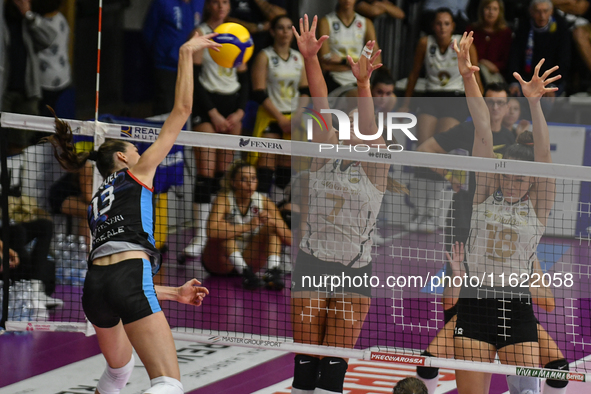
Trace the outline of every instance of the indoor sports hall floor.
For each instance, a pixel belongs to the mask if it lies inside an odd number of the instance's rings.
[[[76,333],[51,333],[35,332],[24,334],[6,333],[0,336],[0,394],[36,393],[43,394],[75,394],[92,393],[105,365],[95,338]],[[182,232],[169,238],[166,266],[167,278],[204,278],[203,283],[212,291],[203,307],[196,308],[164,304],[171,325],[177,327],[197,327],[205,331],[242,332],[265,338],[291,337],[289,309],[290,296],[288,289],[280,293],[263,290],[253,292],[242,290],[239,278],[205,277],[199,262],[190,260],[183,266],[176,265],[176,254],[191,238],[190,232]],[[289,394],[293,370],[293,354],[274,350],[245,348],[177,341],[177,352],[185,391],[192,394],[227,393]],[[424,348],[435,334],[442,317],[433,296],[410,298],[392,291],[390,296],[374,299],[359,342],[358,347],[385,346],[418,349]],[[557,298],[557,309],[551,314],[538,313],[539,319],[552,334],[574,368],[591,370],[591,324],[589,299]],[[374,266],[374,273],[381,277],[393,275],[425,274],[424,267],[429,266],[433,276],[441,267],[441,251],[426,251],[424,245],[436,245],[440,234],[411,234],[404,232],[383,234],[388,240],[385,245],[374,250],[378,257]],[[415,374],[415,366],[370,362],[351,359],[345,384],[345,393],[354,394],[390,393],[395,383],[406,376]],[[573,264],[588,277],[588,245],[569,240],[544,238],[537,253],[545,271],[551,272],[563,264]],[[82,321],[83,317],[79,308],[80,287],[59,286],[57,297],[63,298],[67,305],[51,316],[53,321]],[[136,357],[136,370],[123,393],[141,393],[150,386],[147,375]],[[454,371],[442,369],[438,394],[456,393]],[[504,394],[507,390],[504,376],[494,375],[489,394]],[[567,393],[591,393],[591,383],[571,383]]]

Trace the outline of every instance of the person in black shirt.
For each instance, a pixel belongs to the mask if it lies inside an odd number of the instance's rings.
[[[450,182],[452,187],[455,192],[452,204],[448,216],[446,231],[452,231],[447,234],[445,243],[449,252],[456,241],[465,243],[469,233],[472,202],[475,189],[475,173],[466,174],[460,171],[448,171],[444,169],[431,169]],[[515,142],[515,138],[510,130],[501,125],[507,111],[508,94],[507,87],[503,84],[494,83],[486,86],[484,96],[491,115],[491,128],[493,132],[493,140],[495,152],[498,157],[502,157],[504,149]],[[461,155],[471,155],[474,136],[474,122],[464,122],[443,133],[437,134],[427,140],[417,148],[419,152],[448,153],[452,152]]]
[[[104,181],[88,206],[88,220],[93,236],[93,246],[89,259],[89,270],[85,280],[82,300],[84,311],[95,329],[100,347],[108,366],[97,384],[97,393],[118,393],[126,384],[134,367],[133,346],[146,368],[151,381],[150,393],[182,394],[183,390],[173,337],[159,301],[167,299],[199,307],[209,291],[194,278],[180,287],[154,286],[152,278],[158,267],[158,254],[154,244],[153,180],[157,167],[168,154],[191,112],[193,97],[193,54],[205,48],[218,48],[222,46],[210,40],[216,33],[203,36],[195,35],[180,47],[174,107],[155,142],[140,156],[136,147],[128,141],[113,140],[105,141],[93,155]],[[72,143],[72,131],[68,124],[56,118],[56,134],[47,139],[54,145],[56,157],[67,171],[80,171],[91,154],[87,152],[77,154]]]

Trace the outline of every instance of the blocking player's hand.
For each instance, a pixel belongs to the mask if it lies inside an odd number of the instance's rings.
[[[311,27],[309,24],[308,15],[306,14],[303,19],[301,17],[299,22],[300,26],[300,30],[299,34],[294,25],[292,27],[297,43],[299,51],[306,60],[315,56],[316,56],[321,47],[323,42],[330,37],[325,35],[316,40],[317,16],[314,16]]]
[[[456,242],[452,247],[452,256],[446,251],[445,253],[449,263],[451,265],[454,276],[460,276],[461,274],[462,264],[464,260],[464,244],[462,243]]]

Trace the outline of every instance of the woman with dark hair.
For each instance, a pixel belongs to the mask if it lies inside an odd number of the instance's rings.
[[[244,111],[248,99],[249,83],[248,67],[246,63],[234,68],[226,68],[219,65],[215,62],[207,50],[201,50],[194,55],[195,77],[195,104],[193,110],[193,131],[237,135],[241,134]],[[193,147],[196,160],[197,173],[193,195],[194,209],[193,213],[195,234],[191,242],[184,250],[185,256],[196,257],[200,255],[206,240],[206,228],[207,216],[211,208],[211,199],[219,190],[221,180],[233,160],[233,151],[221,149]],[[231,7],[230,0],[206,0],[204,11],[204,21],[196,30],[202,35],[211,33],[220,25],[224,23],[230,12]]]
[[[224,187],[215,200],[208,220],[207,229],[208,240],[204,249],[202,260],[204,268],[210,273],[216,275],[243,275],[243,288],[253,290],[261,287],[262,283],[256,274],[261,268],[267,268],[263,277],[266,288],[273,290],[282,290],[284,286],[280,266],[281,244],[291,245],[291,231],[284,221],[274,203],[257,191],[257,180],[255,168],[249,162],[237,161],[227,173]]]
[[[309,90],[301,54],[296,50],[290,48],[293,38],[291,19],[286,14],[272,19],[270,32],[274,40],[273,45],[262,50],[257,56],[252,67],[252,97],[259,105],[253,132],[253,137],[264,137],[278,139],[291,139],[292,111],[292,100],[298,100],[300,96],[309,96]],[[285,155],[251,152],[248,159],[257,166],[258,191],[269,194],[274,175],[275,181],[276,194],[281,194],[290,181],[291,175],[291,158]],[[295,119],[298,119],[303,109],[294,110]]]
[[[481,0],[478,10],[478,22],[467,27],[467,32],[474,31],[474,46],[477,52],[479,62],[480,72],[484,85],[495,82],[499,83],[504,82],[504,75],[509,60],[510,48],[512,40],[512,31],[507,25],[504,15],[505,9],[503,0]]]
[[[182,394],[183,390],[173,338],[166,318],[158,302],[167,299],[199,307],[208,291],[194,278],[180,287],[154,286],[152,277],[160,267],[160,255],[155,246],[154,233],[153,180],[158,166],[169,152],[191,112],[193,93],[193,54],[205,48],[218,48],[222,46],[210,40],[215,34],[194,37],[180,47],[174,109],[164,124],[156,141],[140,156],[136,147],[128,141],[108,140],[92,153],[99,171],[104,180],[88,206],[88,221],[93,237],[93,243],[89,258],[89,268],[84,285],[82,303],[85,314],[94,327],[101,350],[107,361],[107,367],[97,385],[97,394],[119,393],[128,380],[134,368],[132,348],[136,350],[151,379],[151,388],[144,393]],[[72,141],[72,131],[68,124],[56,118],[56,134],[47,138],[55,147],[55,154],[61,165],[68,171],[78,171],[84,167],[91,153],[76,153]]]
[[[393,394],[429,394],[426,387],[423,382],[416,378],[412,377],[408,377],[398,382],[395,386],[394,385]]]
[[[461,288],[454,337],[456,359],[489,362],[493,362],[497,354],[501,363],[531,367],[538,367],[540,360],[537,323],[532,306],[532,295],[528,288],[513,288],[500,281],[502,276],[531,274],[536,257],[536,249],[543,234],[555,197],[555,179],[549,178],[477,172],[476,177],[476,186],[465,267],[467,275],[481,277],[485,272],[493,275],[493,285],[477,288],[465,286]],[[504,155],[505,159],[551,163],[549,133],[540,102],[542,95],[557,89],[546,86],[559,79],[560,75],[549,77],[558,67],[551,68],[540,76],[543,60],[537,64],[531,81],[525,82],[518,73],[513,73],[528,100],[532,116],[533,133],[525,132],[518,137],[516,144],[510,146]],[[469,52],[473,39],[472,34],[464,34],[459,48],[455,45],[458,56],[458,68],[464,81],[469,110],[473,117],[475,126],[473,157],[494,158],[489,112],[473,74],[479,69],[471,64]],[[456,373],[459,394],[483,393],[483,388],[490,385],[491,373],[458,371]],[[568,369],[568,363],[563,359],[558,362],[550,362],[545,368]],[[532,387],[538,384],[536,378],[531,378]]]

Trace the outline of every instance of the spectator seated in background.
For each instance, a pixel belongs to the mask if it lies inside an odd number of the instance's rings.
[[[271,22],[280,15],[286,15],[286,0],[231,0],[231,11],[226,21],[238,23],[246,27],[250,33],[254,43],[253,59],[257,55],[259,51],[273,43],[269,32],[271,28]]]
[[[69,41],[70,29],[67,20],[59,10],[63,0],[33,0],[32,7],[34,11],[39,13],[43,18],[55,31],[56,35],[49,47],[43,50],[38,53],[40,70],[40,83],[42,90],[42,98],[39,104],[39,113],[43,116],[52,116],[52,112],[47,109],[47,105],[56,109],[56,104],[65,90],[70,86],[72,80],[70,67],[69,54]],[[60,117],[65,115],[57,113]]]
[[[467,32],[473,31],[474,43],[478,56],[480,71],[480,75],[484,84],[505,82],[504,76],[509,58],[509,50],[512,40],[512,33],[505,20],[504,13],[505,8],[503,0],[481,0],[478,10],[478,22],[469,26]]]
[[[93,177],[93,170],[92,165],[88,160],[83,168],[80,172],[68,172],[58,179],[50,188],[48,198],[52,215],[60,214],[69,215],[83,221],[84,224],[87,219],[87,210],[93,195],[92,191]],[[77,226],[79,230],[78,235],[85,236],[87,245],[90,245],[90,234],[86,225]]]
[[[256,274],[261,268],[266,268],[263,279],[266,287],[273,290],[282,290],[284,286],[280,265],[281,244],[291,245],[291,231],[284,221],[274,203],[256,191],[257,181],[255,168],[247,162],[237,161],[227,173],[224,187],[215,200],[207,224],[207,232],[208,240],[203,252],[202,263],[207,272],[216,275],[242,275],[244,288],[253,290],[261,287],[263,283]]]
[[[143,32],[145,41],[154,63],[154,84],[153,115],[160,115],[170,113],[174,104],[175,85],[177,77],[177,68],[180,46],[185,43],[194,29],[201,23],[204,0],[153,0],[144,22]]]
[[[555,7],[566,14],[566,19],[573,19],[572,33],[573,39],[579,53],[585,65],[590,72],[591,70],[591,11],[590,2],[587,0],[554,0],[553,2]]]
[[[529,10],[529,18],[520,22],[511,47],[510,57],[507,70],[508,74],[509,89],[512,96],[522,96],[520,86],[511,73],[518,72],[526,80],[531,80],[536,64],[542,59],[546,59],[540,70],[540,75],[555,65],[559,66],[559,72],[564,77],[555,83],[559,90],[546,95],[545,97],[558,97],[564,92],[567,77],[569,74],[571,58],[571,36],[566,21],[559,15],[553,12],[554,8],[551,0],[532,0]]]
[[[274,45],[264,49],[258,54],[252,67],[252,83],[253,91],[252,96],[259,105],[254,130],[252,136],[291,140],[292,128],[292,100],[298,100],[300,96],[310,96],[304,66],[303,58],[298,51],[290,48],[293,39],[292,22],[287,15],[276,17],[272,22],[270,31],[274,39]],[[257,167],[258,191],[267,195],[282,196],[283,190],[289,184],[291,176],[291,156],[252,152],[249,156],[249,161]],[[300,119],[303,105],[298,104],[295,119]],[[273,179],[275,174],[275,182],[271,194]]]
[[[324,41],[319,52],[320,63],[324,72],[328,74],[326,78],[329,93],[342,86],[356,87],[356,81],[346,57],[351,56],[353,60],[357,61],[366,42],[376,40],[376,34],[373,22],[355,12],[355,0],[338,0],[336,11],[328,14],[319,21],[319,36],[328,35],[328,39]],[[356,88],[347,95],[356,96]],[[375,62],[381,63],[381,54]],[[379,49],[376,42],[375,52]]]
[[[192,121],[194,131],[237,135],[241,134],[245,107],[248,100],[249,82],[248,68],[245,63],[236,68],[225,68],[217,64],[210,55],[209,50],[201,50],[194,55],[195,81]],[[207,216],[211,209],[211,198],[220,188],[220,182],[226,171],[233,160],[234,151],[208,148],[194,148],[197,171],[193,199],[194,204],[195,235],[191,242],[184,250],[184,254],[189,257],[196,257],[200,254],[206,239],[205,228]],[[225,21],[230,12],[230,0],[206,0],[205,8],[207,19],[197,28],[200,35],[209,34]]]
[[[527,120],[521,118],[521,106],[520,99],[513,97],[509,99],[507,106],[507,113],[503,119],[502,125],[513,133],[514,137],[516,138],[522,133],[527,130],[531,131],[531,123]]]
[[[387,15],[390,17],[397,19],[404,19],[405,15],[404,11],[389,0],[358,0],[355,6],[355,11],[363,16],[372,20],[382,15]]]
[[[22,195],[22,180],[24,168],[24,154],[8,157],[8,163],[11,185],[8,191],[8,205],[10,222],[9,227],[9,241],[10,247],[17,255],[20,262],[11,272],[11,280],[31,280],[33,284],[33,289],[36,295],[34,299],[37,309],[58,307],[64,305],[61,300],[49,297],[55,292],[56,280],[55,263],[48,261],[50,245],[53,233],[53,223],[49,218],[49,214],[41,209],[33,197]],[[1,228],[4,223],[0,223]]]
[[[461,34],[465,31],[467,26],[469,23],[469,19],[467,13],[468,7],[470,0],[425,0],[423,4],[420,20],[420,25],[421,31],[428,35],[433,34],[434,33],[433,26],[433,21],[438,9],[445,8],[449,9],[455,21],[454,34]]]

